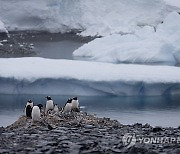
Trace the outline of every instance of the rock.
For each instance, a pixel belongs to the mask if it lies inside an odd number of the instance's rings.
[[[5,130],[5,128],[4,127],[0,127],[0,134],[2,134]]]
[[[127,133],[134,134],[138,137],[157,137],[158,134],[162,137],[168,135],[168,137],[179,137],[180,129],[170,128],[166,128],[156,127],[154,128],[148,124],[144,125],[140,124],[128,125],[121,125],[118,121],[107,118],[99,118],[93,115],[81,112],[73,113],[69,115],[65,115],[60,112],[56,114],[51,114],[47,116],[41,116],[41,121],[35,123],[30,119],[22,115],[16,122],[6,128],[0,127],[0,151],[6,153],[72,153],[128,153],[132,154],[141,153],[153,154],[161,152],[162,153],[177,153],[180,148],[177,144],[165,144],[161,143],[155,144],[149,144],[141,143],[137,140],[136,144],[132,144],[129,148],[122,143],[123,136]]]
[[[152,129],[152,132],[156,133],[157,132],[163,131],[164,130],[160,127],[156,127]]]

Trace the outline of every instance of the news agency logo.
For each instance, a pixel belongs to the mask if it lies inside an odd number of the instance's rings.
[[[122,140],[123,144],[126,148],[132,147],[131,146],[135,145],[136,141],[136,135],[134,134],[127,133],[123,136]]]
[[[122,138],[123,145],[127,148],[134,146],[136,143],[145,144],[180,144],[180,139],[179,135],[178,137],[172,137],[174,136],[169,137],[165,136],[161,137],[163,136],[138,136],[134,133],[126,133]]]

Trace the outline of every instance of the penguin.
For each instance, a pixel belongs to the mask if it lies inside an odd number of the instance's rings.
[[[27,102],[26,106],[30,105],[33,109],[33,103],[31,99],[30,98]]]
[[[71,111],[71,104],[72,100],[73,99],[69,98],[66,103],[63,109],[63,113],[70,113]]]
[[[74,97],[72,100],[71,106],[71,110],[75,112],[80,112],[79,107],[79,102],[77,97]]]
[[[32,107],[29,105],[27,105],[25,109],[26,117],[31,118],[32,118],[31,113],[32,115]]]
[[[36,105],[39,107],[41,115],[42,117],[44,114],[43,105],[41,104]]]
[[[53,111],[56,112],[58,112],[59,111],[57,103],[56,105],[55,103]]]
[[[47,114],[49,110],[53,110],[54,108],[54,106],[52,98],[49,96],[46,97],[47,99],[45,111],[45,114]]]
[[[40,121],[40,108],[38,106],[34,106],[32,110],[32,119],[35,123],[35,121]]]
[[[41,104],[36,105],[39,107],[40,111],[43,109],[43,105]]]
[[[29,99],[26,104],[25,108],[25,112],[24,110],[26,116],[30,118],[31,118],[31,114],[33,106],[33,103],[31,99]]]

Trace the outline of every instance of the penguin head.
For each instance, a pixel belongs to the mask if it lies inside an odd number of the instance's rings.
[[[46,96],[47,100],[51,100],[53,99],[49,96]]]
[[[67,103],[71,103],[72,102],[72,98],[69,98],[67,101]]]
[[[43,108],[43,105],[41,104],[36,105],[38,106],[40,110]]]
[[[78,100],[78,98],[77,97],[73,97],[73,100]]]
[[[32,103],[32,100],[30,99],[29,98],[28,103]]]

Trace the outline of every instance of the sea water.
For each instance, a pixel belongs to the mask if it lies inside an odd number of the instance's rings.
[[[180,96],[176,95],[177,96],[163,96],[149,97],[145,96],[141,97],[120,97],[110,96],[112,97],[106,96],[107,97],[101,96],[95,96],[91,97],[79,96],[79,100],[81,108],[81,110],[86,112],[90,114],[94,114],[100,117],[107,117],[118,120],[121,124],[129,124],[140,123],[144,124],[148,123],[154,126],[173,127],[177,127],[180,125],[179,121],[180,113]],[[35,105],[41,103],[45,106],[46,100],[46,95],[8,95],[0,94],[0,126],[6,126],[14,122],[20,116],[24,114],[24,108],[28,99],[32,99]],[[52,98],[55,104],[57,104],[61,107],[63,107],[65,102],[68,98],[74,96],[67,96],[53,95]]]

